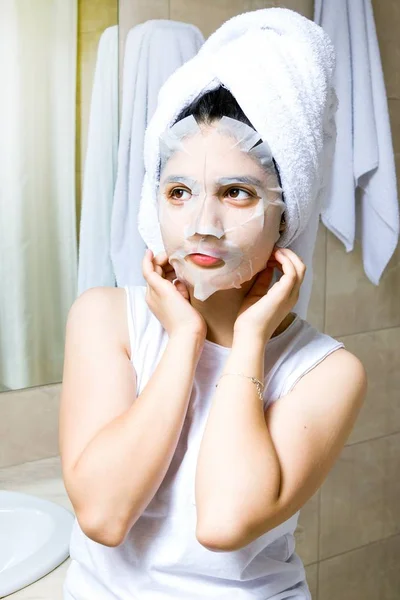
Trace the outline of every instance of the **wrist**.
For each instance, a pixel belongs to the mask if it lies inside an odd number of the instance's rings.
[[[243,345],[247,347],[251,346],[264,348],[271,335],[267,335],[261,331],[249,328],[244,329],[234,329],[233,341],[233,345]]]
[[[182,327],[173,331],[169,337],[170,340],[179,340],[186,343],[193,344],[200,349],[201,349],[204,343],[206,336],[206,332],[198,329],[191,329],[186,327]]]

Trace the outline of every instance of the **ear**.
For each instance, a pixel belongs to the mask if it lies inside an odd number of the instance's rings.
[[[285,231],[286,227],[285,215],[283,214],[281,218],[281,221],[279,229],[279,233],[281,234]]]

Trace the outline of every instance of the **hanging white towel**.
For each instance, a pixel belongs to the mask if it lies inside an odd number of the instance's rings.
[[[355,239],[361,239],[364,270],[371,282],[378,285],[382,274],[397,245],[399,236],[399,211],[394,157],[385,86],[371,0],[315,0],[314,20],[328,33],[335,47],[336,55],[335,87],[339,102],[336,118],[337,128],[337,139],[332,168],[331,186],[327,188],[322,214],[322,222],[344,245],[348,253],[353,249]]]
[[[115,279],[110,254],[110,232],[111,214],[117,167],[118,135],[118,25],[105,29],[99,41],[91,101],[87,147],[84,172],[80,232],[78,275],[78,295],[93,286],[115,286]]]
[[[170,75],[180,66],[195,55],[203,43],[204,38],[199,29],[193,25],[169,20],[150,20],[133,28],[128,34],[126,42],[123,73],[123,90],[121,124],[118,153],[118,168],[111,222],[111,255],[118,286],[131,285],[146,285],[142,273],[142,261],[146,246],[138,231],[137,216],[144,173],[143,150],[144,132],[156,106],[159,89]]]

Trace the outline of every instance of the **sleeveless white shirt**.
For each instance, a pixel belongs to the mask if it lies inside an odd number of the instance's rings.
[[[71,561],[64,584],[64,600],[203,600],[207,598],[222,600],[311,600],[302,561],[296,553],[294,533],[298,522],[299,511],[286,521],[239,550],[227,552],[214,552],[203,547],[196,538],[195,476],[198,452],[217,382],[231,349],[206,340],[196,370],[187,413],[176,450],[166,475],[154,497],[127,535],[123,543],[116,547],[107,547],[86,537],[75,518],[70,544]],[[299,379],[331,353],[345,344],[317,330],[298,315],[285,331],[269,340],[266,344],[264,366],[264,405],[268,405],[290,391]],[[161,358],[168,341],[168,335],[147,305],[145,298],[146,286],[126,286],[127,304],[132,363],[137,375],[137,396],[143,390]],[[133,457],[132,470],[139,458]],[[171,372],[171,387],[174,382]]]

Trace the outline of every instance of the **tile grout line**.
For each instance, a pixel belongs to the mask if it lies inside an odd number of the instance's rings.
[[[334,555],[329,556],[325,558],[318,560],[318,564],[322,562],[328,561],[335,558],[366,548],[366,547],[378,544],[399,536],[400,536],[400,528],[399,531],[390,535],[377,540],[372,541],[362,545],[345,551]],[[306,566],[311,566],[311,564],[315,564],[317,563],[312,563]]]
[[[357,335],[360,335],[384,331],[395,329],[400,329],[400,324],[396,325],[368,330],[363,331],[359,331],[351,333],[339,334],[329,334],[328,332],[328,335],[332,335],[332,337],[339,338],[344,338]]]
[[[386,438],[399,435],[400,431],[396,431],[398,432],[394,432],[387,434],[383,434],[383,435],[365,439],[366,440],[361,440],[349,443],[346,443],[344,447],[351,447],[360,444],[367,443],[373,441],[379,440],[383,438]]]

